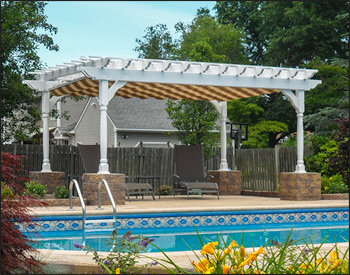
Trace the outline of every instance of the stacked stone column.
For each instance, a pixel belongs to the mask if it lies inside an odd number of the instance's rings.
[[[118,205],[125,205],[125,174],[106,174],[88,173],[84,173],[82,177],[82,189],[83,197],[87,199],[88,205],[98,205],[98,182],[102,179],[106,180],[115,202]],[[111,203],[106,190],[103,183],[101,186],[101,205],[111,205]]]
[[[294,173],[292,172],[288,173],[280,173],[280,200],[292,200],[299,201],[304,200],[308,201],[313,200],[321,200],[321,173]]]
[[[223,171],[217,170],[208,170],[207,173],[207,181],[213,181],[217,183],[219,187],[219,191],[220,195],[241,195],[241,172],[236,170]],[[214,176],[214,180],[213,180],[208,176],[210,175]]]

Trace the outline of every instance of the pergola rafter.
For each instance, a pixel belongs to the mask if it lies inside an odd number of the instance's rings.
[[[55,96],[70,95],[75,97],[85,95],[92,97],[99,97],[101,116],[100,136],[101,156],[99,173],[109,173],[107,158],[107,108],[109,100],[114,96],[121,96],[125,98],[137,97],[143,99],[150,98],[179,100],[177,99],[198,100],[212,102],[220,114],[221,118],[221,159],[220,170],[227,170],[226,151],[226,131],[227,109],[226,101],[279,92],[283,92],[292,103],[297,112],[298,126],[298,160],[296,172],[303,173],[305,169],[303,162],[303,124],[302,120],[304,109],[304,91],[309,90],[322,82],[311,79],[317,70],[290,68],[245,65],[165,60],[119,58],[91,56],[53,67],[46,68],[32,72],[37,80],[25,80],[24,83],[36,90],[42,92],[43,110],[43,140],[44,150],[43,171],[51,171],[48,156],[48,131],[49,93]]]

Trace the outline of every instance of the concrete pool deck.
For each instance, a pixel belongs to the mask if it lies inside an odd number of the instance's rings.
[[[321,208],[344,207],[349,207],[349,200],[328,200],[306,201],[293,201],[281,200],[278,198],[251,196],[221,196],[219,201],[216,196],[191,196],[188,201],[187,196],[161,196],[161,199],[152,200],[152,198],[147,196],[143,201],[140,196],[139,199],[134,199],[130,201],[126,201],[124,205],[117,205],[117,214],[138,213],[153,213],[176,212],[209,211],[245,210],[282,209],[309,208]],[[82,211],[82,207],[74,206],[75,211],[68,211],[68,206],[56,206],[52,207],[40,207],[32,208],[33,212],[31,214],[40,216],[53,215],[81,215]],[[97,205],[86,205],[86,215],[113,214],[112,205],[102,205],[103,210],[96,210]]]
[[[349,207],[349,200],[329,200],[307,201],[288,201],[277,198],[250,196],[220,196],[220,201],[214,196],[193,196],[188,200],[186,196],[161,196],[160,199],[153,200],[149,197],[134,199],[130,201],[126,201],[125,205],[117,205],[117,214],[138,213],[154,213],[177,212],[206,211],[250,210],[277,209],[320,208]],[[39,251],[43,258],[47,260],[51,265],[59,267],[64,274],[73,273],[77,274],[86,273],[100,273],[101,271],[94,261],[92,253],[88,254],[83,251],[51,250],[45,250],[41,249]],[[31,214],[39,216],[54,215],[81,215],[82,211],[81,207],[74,206],[75,211],[68,211],[68,206],[54,206],[56,207],[38,208],[32,208],[33,212]],[[191,270],[191,260],[198,261],[197,257],[190,251],[185,252],[170,252],[166,254],[176,263],[187,270]],[[111,205],[102,205],[103,210],[96,210],[96,205],[88,205],[86,208],[87,215],[112,214],[113,211]],[[161,253],[145,253],[144,255],[148,257],[166,259]],[[338,246],[343,252],[349,247],[349,243],[342,243]],[[325,252],[331,248],[331,244],[325,244],[322,248],[321,252]],[[152,272],[160,274],[164,273],[158,268],[152,268]],[[150,263],[151,259],[143,259],[142,263]],[[107,252],[101,252],[100,255],[107,255]]]

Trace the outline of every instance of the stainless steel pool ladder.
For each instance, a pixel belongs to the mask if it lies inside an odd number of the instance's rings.
[[[98,205],[97,210],[102,210],[101,205],[101,184],[103,183],[105,187],[113,208],[113,219],[105,219],[93,220],[89,220],[89,224],[90,223],[113,222],[113,226],[115,224],[116,220],[116,206],[112,195],[107,182],[105,179],[101,179],[98,183]],[[73,186],[75,186],[76,187],[78,196],[82,207],[83,215],[82,227],[83,235],[83,245],[85,245],[85,234],[86,230],[85,227],[87,223],[86,218],[86,209],[85,205],[79,186],[78,182],[74,179],[70,181],[69,190],[69,199],[70,207],[71,208],[67,209],[71,211],[74,210],[72,201],[73,193]]]

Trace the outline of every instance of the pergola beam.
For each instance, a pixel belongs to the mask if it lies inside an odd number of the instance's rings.
[[[87,75],[92,78],[113,81],[119,80],[129,82],[163,83],[179,84],[186,85],[193,85],[231,87],[245,87],[254,88],[277,89],[310,90],[322,82],[319,80],[309,80],[307,81],[298,79],[286,78],[257,77],[245,76],[237,76],[218,74],[181,73],[177,73],[156,71],[128,70],[124,69],[113,69],[89,67],[82,67],[81,70]]]

